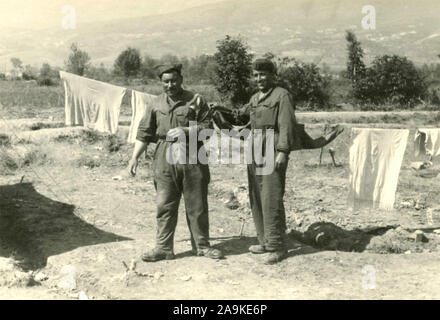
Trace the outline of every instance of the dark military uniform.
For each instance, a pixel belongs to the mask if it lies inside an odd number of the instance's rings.
[[[258,165],[254,162],[248,165],[248,175],[249,193],[251,208],[259,242],[268,251],[286,250],[285,236],[286,223],[283,199],[285,188],[286,167],[274,170],[271,174],[265,175],[257,175],[256,172]],[[295,134],[296,122],[292,97],[288,91],[279,87],[271,88],[263,97],[259,92],[253,95],[249,103],[238,111],[238,117],[243,116],[249,116],[251,121],[251,129],[262,129],[264,138],[266,129],[274,129],[274,149],[275,157],[278,152],[283,152],[288,155],[290,151],[300,149],[300,141],[298,135]],[[263,138],[263,154],[268,153],[264,149],[266,145]]]
[[[182,193],[184,197],[187,221],[190,230],[192,247],[196,251],[209,247],[209,228],[207,195],[210,176],[208,164],[201,164],[197,161],[193,165],[189,160],[190,155],[187,148],[186,164],[177,163],[173,165],[167,161],[166,151],[174,142],[166,141],[166,134],[172,128],[189,126],[189,121],[197,121],[198,131],[209,126],[209,120],[199,121],[205,117],[209,109],[203,100],[197,107],[197,112],[192,108],[196,103],[195,95],[191,92],[184,90],[177,101],[173,101],[164,93],[156,98],[152,108],[148,109],[140,123],[136,139],[147,143],[156,142],[153,165],[154,183],[157,193],[157,248],[173,253],[174,235],[177,223],[179,203]],[[197,151],[203,147],[203,142],[198,142]]]

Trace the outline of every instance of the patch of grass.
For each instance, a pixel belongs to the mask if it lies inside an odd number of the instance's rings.
[[[101,166],[99,160],[92,157],[88,155],[82,155],[77,161],[77,166],[80,167],[86,167],[90,169]]]
[[[437,112],[435,115],[427,119],[426,118],[427,124],[436,124],[440,123],[440,112]]]
[[[6,134],[0,133],[0,147],[10,147],[11,143],[11,141],[10,136]]]
[[[0,81],[0,95],[4,109],[8,111],[5,115],[6,118],[30,118],[44,116],[48,115],[48,110],[50,109],[50,115],[54,116],[54,112],[63,116],[64,110],[64,89],[61,85],[50,87],[41,87],[36,84],[23,81]]]
[[[38,149],[32,149],[34,150],[29,150],[25,152],[24,156],[21,160],[21,166],[29,166],[33,164],[41,165],[47,162],[47,154],[44,152]]]
[[[63,127],[63,124],[61,123],[46,123],[39,122],[31,124],[30,129],[30,130],[34,131],[42,129],[51,128],[56,128]]]
[[[52,137],[52,141],[57,142],[55,143],[69,142],[73,142],[78,140],[78,138],[72,135],[66,134],[62,134],[57,136],[53,138]]]
[[[90,144],[94,144],[98,142],[103,140],[103,135],[96,131],[92,130],[83,130],[80,135],[81,137],[81,141]]]
[[[43,150],[35,146],[31,147],[18,146],[20,147],[4,149],[6,148],[0,146],[0,174],[9,174],[21,168],[33,165],[41,165],[45,164],[48,160],[48,154]]]
[[[18,169],[18,165],[14,158],[12,156],[9,151],[4,148],[0,147],[0,175],[7,175],[11,174]]]
[[[123,143],[119,137],[115,135],[108,135],[105,139],[104,144],[104,148],[109,152],[115,152],[119,151]]]

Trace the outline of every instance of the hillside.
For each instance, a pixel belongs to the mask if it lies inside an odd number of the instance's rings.
[[[269,51],[277,54],[293,56],[305,61],[324,62],[337,68],[344,67],[346,46],[344,36],[345,29],[355,30],[363,44],[369,60],[377,54],[392,53],[407,55],[417,63],[437,62],[440,51],[440,28],[437,21],[440,13],[440,2],[436,0],[398,1],[375,0],[367,2],[375,6],[377,14],[377,30],[361,30],[362,8],[366,1],[354,0],[323,1],[285,0],[241,0],[220,2],[169,14],[138,18],[123,19],[97,23],[81,24],[74,30],[64,30],[60,27],[34,31],[3,32],[0,37],[0,67],[13,56],[23,59],[24,63],[38,64],[45,62],[61,66],[67,55],[70,43],[77,42],[92,56],[93,62],[111,65],[118,54],[128,46],[135,46],[143,52],[157,57],[167,53],[190,56],[214,53],[217,40],[223,38],[226,34],[239,35],[245,38],[252,49],[257,55]]]

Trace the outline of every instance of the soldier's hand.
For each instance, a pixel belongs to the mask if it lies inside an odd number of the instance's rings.
[[[279,152],[276,157],[275,162],[275,168],[278,170],[285,168],[287,164],[287,158],[288,160],[287,154],[283,152]]]
[[[207,104],[209,105],[208,106],[210,109],[215,108],[220,106],[221,105],[216,102],[211,102]]]
[[[138,164],[138,160],[136,158],[132,158],[129,162],[127,170],[131,176],[135,176]]]
[[[182,127],[178,127],[176,128],[170,129],[167,133],[167,137],[170,137],[171,139],[175,139],[182,135],[182,134],[186,134],[189,130],[188,128]]]

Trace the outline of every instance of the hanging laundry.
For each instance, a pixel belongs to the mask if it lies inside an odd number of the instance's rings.
[[[352,135],[355,136],[349,153],[350,175],[350,183],[349,200],[355,209],[362,207],[370,207],[388,210],[393,209],[399,174],[408,139],[409,130],[389,129],[352,128]]]
[[[132,110],[132,114],[130,127],[127,142],[132,143],[136,142],[136,137],[139,124],[147,109],[147,108],[152,107],[154,100],[156,96],[132,90],[131,104]]]
[[[65,124],[68,126],[81,125],[92,128],[101,132],[116,133],[118,127],[120,108],[126,89],[121,87],[90,79],[62,71],[60,71],[60,77],[63,81],[65,92]]]
[[[415,134],[414,147],[415,153],[416,158],[421,155],[428,155],[432,157],[440,156],[440,129],[436,128],[424,128],[422,129],[418,129]]]

